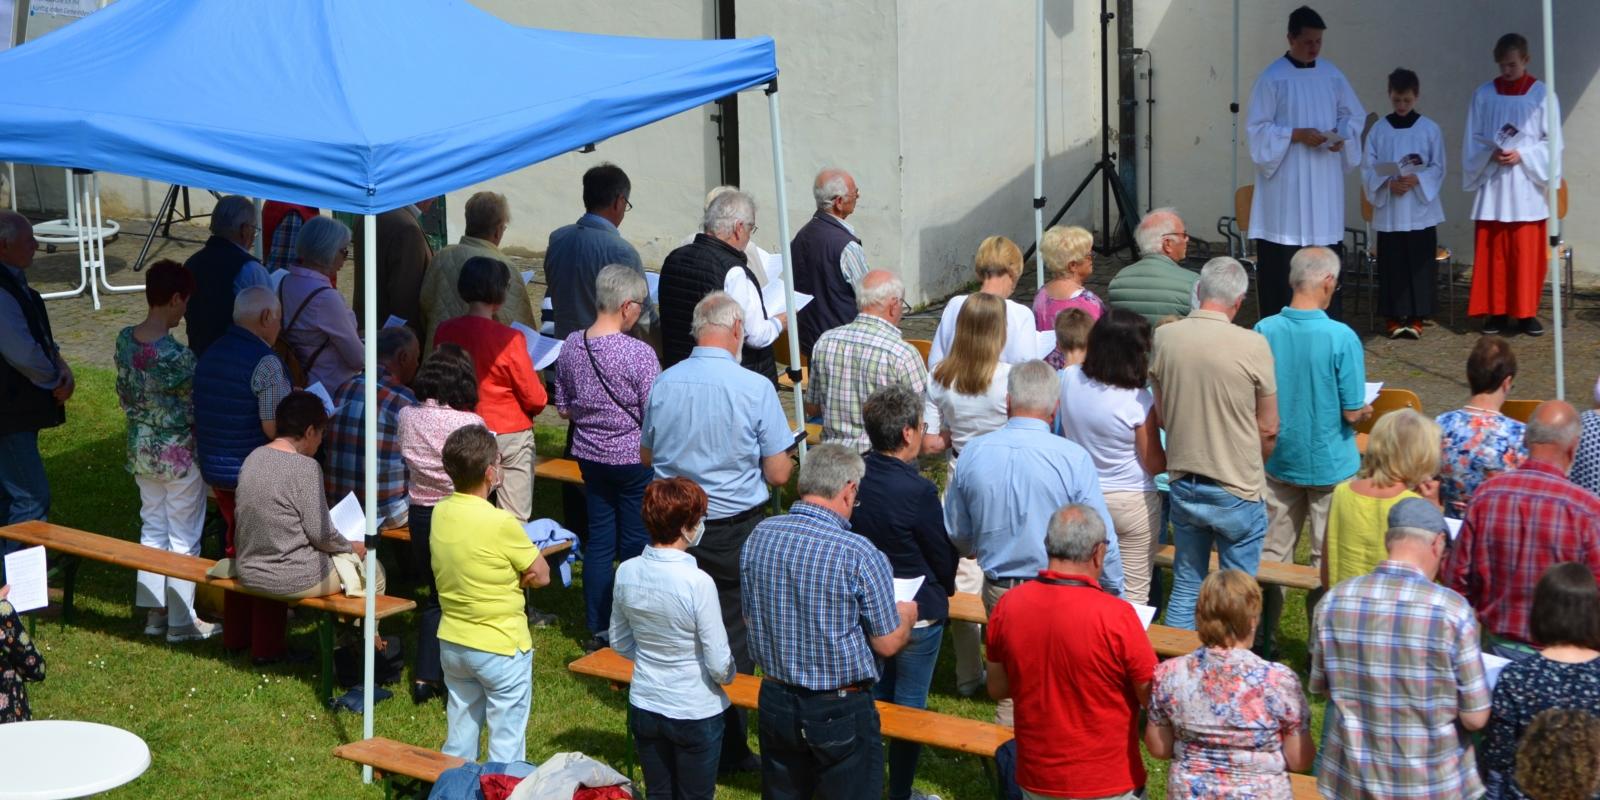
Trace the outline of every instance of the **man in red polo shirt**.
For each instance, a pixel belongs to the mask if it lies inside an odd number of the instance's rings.
[[[1045,540],[1049,563],[1036,579],[1012,589],[1002,597],[989,618],[987,648],[989,693],[996,699],[1014,698],[1018,783],[1027,798],[1072,798],[1088,800],[1131,798],[1147,781],[1137,742],[1137,712],[1150,701],[1150,685],[1157,659],[1135,610],[1125,601],[1104,593],[1096,582],[1107,550],[1107,533],[1098,513],[1085,505],[1065,505],[1052,516]]]

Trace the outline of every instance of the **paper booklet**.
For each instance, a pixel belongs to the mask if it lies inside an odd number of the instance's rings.
[[[306,391],[318,397],[322,402],[328,415],[333,416],[337,410],[332,398],[323,384],[319,380],[306,387]]]
[[[542,370],[548,368],[557,359],[565,342],[552,336],[546,336],[519,322],[513,322],[512,327],[524,335],[529,355],[536,370]]]
[[[353,542],[364,542],[366,517],[355,493],[351,492],[330,510],[330,518],[336,530],[347,540]]]
[[[762,292],[763,303],[767,314],[769,318],[788,311],[785,284],[780,278],[769,282]],[[795,313],[802,309],[812,301],[814,296],[796,291],[794,295],[796,304]],[[790,313],[791,325],[794,315]]]
[[[6,579],[10,587],[7,599],[18,613],[25,612],[44,607],[48,604],[46,552],[43,546],[35,546],[13,552],[4,557]]]
[[[408,321],[395,315],[391,314],[382,326],[385,329],[404,326]]]
[[[901,579],[897,578],[893,579],[895,598],[895,602],[913,602],[916,594],[925,581],[925,576],[918,576],[914,578]]]
[[[1421,171],[1424,165],[1423,158],[1419,154],[1413,153],[1405,156],[1395,162],[1376,164],[1375,169],[1376,174],[1385,177],[1407,176],[1416,174]]]

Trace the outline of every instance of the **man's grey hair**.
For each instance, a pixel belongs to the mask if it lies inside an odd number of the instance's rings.
[[[1248,275],[1243,266],[1235,259],[1225,256],[1211,258],[1203,266],[1195,290],[1196,299],[1201,303],[1209,302],[1230,305],[1237,303],[1247,292],[1249,283]]]
[[[243,290],[235,297],[233,309],[233,322],[246,326],[255,322],[263,311],[271,310],[281,314],[281,306],[275,293],[271,288],[264,286],[252,286]]]
[[[1436,531],[1432,531],[1422,528],[1405,526],[1389,527],[1385,532],[1384,541],[1386,550],[1391,550],[1402,541],[1409,540],[1423,544],[1431,545],[1435,538],[1441,534]]]
[[[330,273],[337,272],[343,265],[336,260],[340,250],[348,248],[352,238],[351,230],[342,222],[328,216],[316,216],[306,222],[299,232],[296,243],[296,252],[304,266],[324,269]]]
[[[734,190],[725,192],[713,198],[706,208],[703,219],[702,227],[703,231],[714,236],[731,236],[737,223],[743,223],[748,231],[754,226],[756,208],[753,198],[746,192]]]
[[[1330,249],[1323,247],[1304,247],[1295,253],[1290,262],[1289,284],[1296,291],[1311,289],[1330,276],[1338,277],[1341,267],[1338,256]]]
[[[1012,414],[1023,411],[1039,413],[1049,413],[1056,407],[1060,397],[1060,381],[1057,371],[1041,360],[1032,360],[1016,366],[1010,370],[1006,389]]]
[[[1525,424],[1524,441],[1525,446],[1548,444],[1567,447],[1578,440],[1581,434],[1581,418],[1575,414],[1566,414],[1560,424],[1552,425],[1546,417],[1535,412]]]
[[[599,311],[609,313],[617,312],[627,302],[631,301],[643,304],[648,296],[648,287],[645,277],[626,265],[612,264],[603,268],[596,278],[596,304]]]
[[[717,291],[708,294],[697,303],[692,313],[691,334],[697,341],[708,328],[723,328],[732,331],[736,325],[743,320],[743,311],[737,300],[725,292]]]
[[[905,295],[903,283],[898,277],[891,274],[888,278],[877,282],[869,287],[865,285],[867,276],[873,274],[869,272],[855,288],[857,310],[863,311],[887,302],[899,303]]]
[[[23,235],[24,231],[31,229],[31,223],[24,215],[11,211],[0,212],[0,243],[11,243]]]
[[[237,237],[242,226],[254,223],[256,214],[253,201],[241,195],[229,195],[218,200],[212,210],[209,227],[211,233],[227,238]]]
[[[866,468],[860,455],[846,446],[836,443],[825,443],[809,449],[798,478],[797,489],[800,496],[814,496],[831,499],[837,498],[848,483],[860,483]]]
[[[704,201],[703,208],[708,208],[713,200],[725,193],[739,190],[738,186],[725,184],[714,187],[707,192]]]
[[[417,342],[416,334],[407,326],[403,325],[396,326],[380,329],[377,336],[377,357],[380,362],[389,361],[412,344]]]
[[[1097,545],[1107,542],[1107,532],[1103,521],[1098,513],[1091,507],[1083,504],[1070,504],[1061,508],[1051,516],[1046,535],[1045,546],[1048,557],[1055,559],[1081,563],[1089,561]]]
[[[1173,208],[1164,207],[1149,211],[1140,221],[1135,230],[1134,236],[1137,247],[1142,255],[1156,254],[1162,252],[1162,245],[1166,236],[1177,233],[1182,220]]]
[[[846,173],[838,168],[830,167],[819,171],[813,187],[813,192],[817,209],[824,210],[830,207],[834,199],[846,196],[849,192]]]
[[[510,205],[505,195],[488,191],[480,191],[472,195],[464,204],[465,235],[481,238],[492,236],[501,224],[509,225],[511,218]]]
[[[863,426],[867,434],[872,450],[880,452],[892,452],[898,450],[905,444],[904,433],[906,428],[921,429],[922,416],[924,405],[922,396],[903,384],[896,383],[884,386],[871,393],[862,406]]]

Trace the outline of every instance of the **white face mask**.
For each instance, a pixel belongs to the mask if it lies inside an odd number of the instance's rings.
[[[705,523],[703,518],[697,522],[695,526],[684,534],[689,546],[694,547],[698,546],[703,537],[705,530]]]

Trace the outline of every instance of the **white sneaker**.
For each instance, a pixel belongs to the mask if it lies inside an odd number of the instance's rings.
[[[148,636],[161,636],[167,633],[168,627],[168,613],[163,609],[150,609],[147,614],[146,623],[143,633]]]
[[[936,795],[926,794],[913,790],[910,796],[910,800],[943,800],[940,796]]]
[[[221,633],[223,628],[221,624],[208,622],[196,619],[191,625],[175,628],[168,628],[166,635],[166,641],[170,643],[176,643],[205,640]]]

